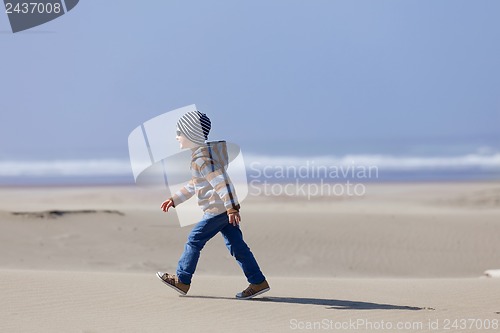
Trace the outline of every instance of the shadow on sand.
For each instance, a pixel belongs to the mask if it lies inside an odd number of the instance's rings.
[[[332,299],[306,298],[284,297],[263,297],[261,298],[255,298],[248,301],[255,302],[264,302],[281,303],[324,306],[328,309],[349,310],[409,310],[413,311],[420,310],[426,310],[424,309],[432,310],[431,308],[427,308],[411,306],[407,306],[375,303],[359,301],[340,300]],[[236,298],[209,296],[181,296],[185,298],[214,299],[221,300],[237,300]]]

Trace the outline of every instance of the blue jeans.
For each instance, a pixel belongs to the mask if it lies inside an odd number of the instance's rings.
[[[206,243],[219,232],[221,233],[224,238],[227,248],[234,257],[241,267],[249,283],[256,284],[263,282],[265,278],[260,269],[255,258],[247,245],[244,241],[240,228],[229,223],[229,219],[227,213],[223,213],[216,216],[205,214],[200,222],[197,223],[190,233],[187,240],[184,251],[178,263],[176,274],[181,282],[185,284],[190,284],[197,265],[200,253]]]

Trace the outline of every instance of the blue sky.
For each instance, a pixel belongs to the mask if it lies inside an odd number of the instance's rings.
[[[465,154],[486,146],[500,151],[500,19],[500,2],[495,0],[385,1],[282,0],[250,1],[112,1],[82,0],[71,12],[51,22],[24,32],[11,34],[6,14],[0,13],[1,76],[0,83],[0,159],[103,158],[128,158],[127,137],[136,126],[166,111],[194,103],[213,119],[212,139],[224,138],[239,143],[244,151],[271,155],[298,154],[390,153],[395,154]]]

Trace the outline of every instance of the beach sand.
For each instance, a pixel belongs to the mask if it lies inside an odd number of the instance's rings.
[[[236,301],[233,295],[246,287],[247,283],[239,267],[225,248],[222,237],[216,236],[204,249],[188,296],[180,297],[156,278],[155,271],[174,272],[190,227],[180,228],[171,215],[161,212],[159,207],[166,195],[162,189],[131,186],[42,187],[0,188],[0,309],[0,332],[231,332],[281,332],[321,330],[348,331],[403,331],[396,325],[406,325],[409,331],[425,332],[476,331],[499,331],[500,309],[500,279],[484,277],[485,270],[500,269],[500,182],[477,182],[473,183],[408,183],[366,184],[366,194],[360,197],[317,196],[309,199],[298,196],[249,196],[242,204],[242,228],[246,239],[271,285],[271,291],[251,301]]]

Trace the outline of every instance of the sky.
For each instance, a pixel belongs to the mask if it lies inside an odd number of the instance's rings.
[[[225,139],[239,144],[245,152],[274,156],[285,155],[332,155],[374,153],[398,155],[453,155],[500,152],[500,19],[500,2],[495,0],[338,0],[166,1],[82,0],[73,10],[55,20],[26,31],[12,34],[6,13],[0,12],[0,160],[33,159],[38,160],[88,158],[128,158],[127,138],[133,129],[150,119],[171,110],[194,103],[213,120],[211,139]]]

